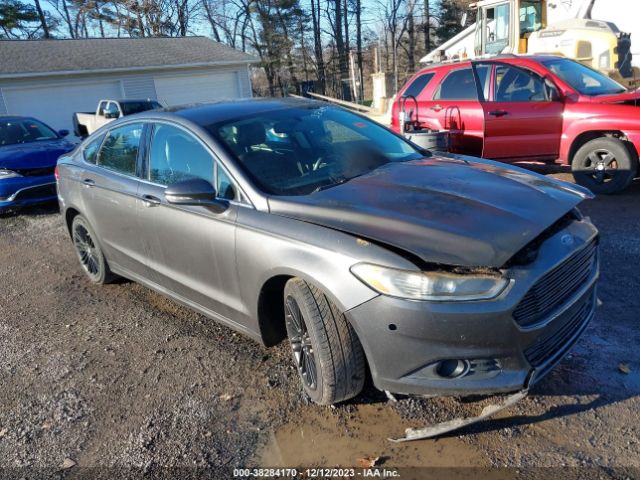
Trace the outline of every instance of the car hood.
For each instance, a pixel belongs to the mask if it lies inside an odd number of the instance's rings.
[[[640,106],[640,89],[636,90],[630,91],[618,94],[608,95],[603,95],[590,97],[593,103],[602,103],[606,104],[619,103]]]
[[[58,157],[73,150],[74,145],[62,139],[47,141],[41,141],[14,145],[0,146],[0,168],[15,169],[26,169],[52,167],[56,165]]]
[[[355,178],[343,184],[305,196],[287,197],[270,197],[269,204],[271,213],[328,227],[404,250],[430,263],[463,266],[501,267],[514,255],[584,199],[594,197],[586,189],[517,168],[508,168],[499,163],[459,156],[442,156],[401,163],[390,163],[364,176]]]

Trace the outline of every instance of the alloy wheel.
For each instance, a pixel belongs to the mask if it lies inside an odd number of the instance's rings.
[[[616,175],[618,168],[618,163],[615,154],[606,149],[597,149],[589,154],[585,162],[585,166],[591,177],[599,184],[604,184],[613,180]]]
[[[315,357],[311,340],[304,318],[297,302],[292,296],[288,296],[285,302],[286,318],[287,328],[295,362],[302,379],[305,386],[311,390],[317,389],[317,370]]]
[[[73,236],[73,241],[79,256],[81,264],[90,276],[95,277],[99,275],[100,271],[100,265],[99,252],[94,241],[86,228],[82,224],[77,224],[74,229]]]

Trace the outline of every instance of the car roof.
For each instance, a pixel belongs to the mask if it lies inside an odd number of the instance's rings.
[[[249,116],[271,111],[295,108],[302,108],[335,107],[325,102],[313,100],[293,98],[253,98],[249,99],[226,100],[208,103],[174,106],[136,114],[136,118],[153,117],[164,114],[181,117],[198,125],[205,126],[222,121]]]
[[[428,65],[420,71],[421,73],[433,70],[440,69],[450,70],[455,69],[461,66],[465,67],[470,65],[474,62],[490,62],[494,61],[516,65],[520,64],[524,65],[532,63],[542,63],[547,60],[558,59],[568,59],[562,56],[549,54],[511,55],[499,55],[483,58],[468,59],[457,61],[452,61]]]

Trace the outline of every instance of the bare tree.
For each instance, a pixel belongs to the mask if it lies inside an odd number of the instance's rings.
[[[361,21],[362,7],[361,0],[355,0],[356,29],[356,37],[357,59],[359,82],[359,91],[358,95],[361,100],[365,99],[364,98],[364,89],[363,58],[362,31],[362,19]]]
[[[321,19],[321,13],[320,0],[311,0],[311,9],[314,44],[314,54],[316,65],[317,75],[321,94],[326,94],[326,75],[324,57],[322,40]]]
[[[429,53],[431,51],[430,30],[430,22],[431,18],[430,11],[430,0],[424,0],[424,16],[423,25],[424,41],[425,53]]]

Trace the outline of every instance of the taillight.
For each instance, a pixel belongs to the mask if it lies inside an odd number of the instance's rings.
[[[57,164],[54,171],[54,175],[57,182],[59,179],[59,167]]]

